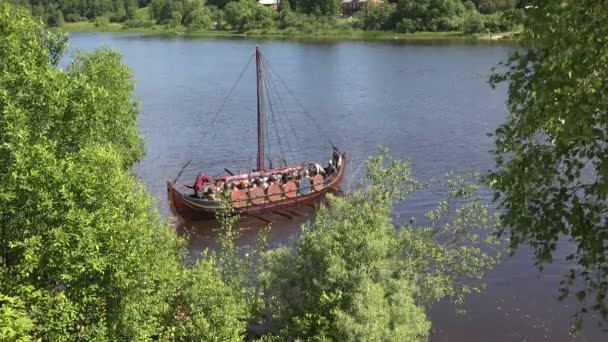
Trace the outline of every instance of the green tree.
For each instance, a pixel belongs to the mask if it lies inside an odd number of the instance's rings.
[[[305,14],[312,15],[335,16],[341,13],[341,0],[287,0],[290,4],[290,8],[298,12]]]
[[[136,15],[138,8],[137,0],[128,0],[126,4],[126,8],[125,17],[126,20],[130,20],[137,19]],[[148,19],[150,18],[145,18]]]
[[[608,161],[608,78],[608,49],[605,43],[608,30],[605,20],[608,16],[608,5],[603,1],[560,1],[537,0],[528,2],[531,7],[526,10],[525,29],[521,36],[525,49],[513,53],[505,64],[505,69],[491,78],[493,86],[503,81],[509,84],[508,105],[509,117],[495,132],[496,146],[494,153],[497,168],[489,174],[489,181],[495,190],[495,198],[499,202],[505,226],[501,233],[508,234],[513,251],[525,243],[534,249],[537,264],[541,269],[544,264],[551,263],[556,255],[567,253],[566,260],[573,264],[560,286],[561,298],[567,297],[571,289],[577,288],[575,295],[583,304],[581,314],[591,309],[604,319],[608,319]]]
[[[410,32],[417,31],[449,31],[458,30],[462,27],[463,21],[466,11],[465,5],[459,0],[399,0],[397,3],[396,22],[402,22],[402,26]],[[407,22],[403,23],[404,18]]]
[[[475,12],[469,12],[465,18],[463,28],[463,32],[466,34],[472,34],[482,32],[484,28],[484,24],[482,16],[478,12],[474,11]]]
[[[233,2],[236,0],[208,0],[208,3],[221,9],[223,9],[229,2]]]
[[[171,15],[167,21],[167,27],[171,28],[175,28],[179,26],[180,25],[182,20],[182,16],[179,11],[173,11],[171,14]]]
[[[113,5],[111,0],[93,0],[91,5],[85,8],[88,10],[88,18],[96,18],[102,16],[108,16],[114,11]]]
[[[383,340],[406,341],[427,339],[431,327],[424,310],[441,298],[451,298],[459,304],[467,293],[482,290],[479,282],[484,270],[493,266],[498,259],[496,254],[484,252],[481,247],[487,242],[492,245],[496,242],[490,235],[484,240],[484,231],[495,229],[496,225],[486,207],[474,194],[478,187],[460,178],[451,179],[446,184],[449,189],[447,199],[428,215],[429,225],[419,225],[414,222],[395,227],[391,215],[394,205],[422,187],[411,177],[409,163],[394,160],[384,153],[368,160],[368,184],[349,198],[329,197],[330,206],[320,209],[314,223],[303,226],[301,239],[290,246],[276,249],[265,253],[263,272],[260,273],[260,283],[266,296],[266,325],[270,331],[284,338],[293,337],[305,340]]]
[[[172,0],[153,0],[150,4],[149,8],[150,10],[150,14],[151,18],[156,20],[160,24],[166,24],[171,18],[171,16],[174,11],[174,4]]]
[[[483,23],[485,28],[492,32],[506,32],[512,30],[515,24],[519,19],[515,17],[518,15],[518,11],[513,11],[483,15]]]
[[[262,5],[258,4],[256,0],[241,0],[237,2],[231,2],[224,7],[224,11],[227,23],[234,29],[242,32],[255,29],[268,28],[272,26],[273,22],[272,17],[274,11]]]
[[[212,29],[212,24],[211,11],[205,7],[194,10],[188,14],[188,16],[185,21],[185,23],[188,27],[196,29]]]
[[[213,256],[205,256],[191,268],[183,265],[186,252],[183,241],[176,237],[172,227],[157,212],[152,199],[130,169],[142,157],[143,149],[136,127],[137,105],[132,98],[133,76],[121,62],[118,52],[104,49],[87,54],[78,54],[67,68],[59,69],[56,65],[65,46],[65,37],[48,33],[25,11],[0,3],[0,179],[0,290],[3,308],[0,312],[0,322],[8,336],[57,341],[82,340],[140,340],[204,336],[211,341],[240,341],[243,337],[247,309],[239,290],[222,280],[220,270]],[[7,317],[15,321],[4,324]]]
[[[58,27],[63,26],[64,22],[64,16],[61,10],[59,10],[56,6],[52,6],[47,10],[45,22],[48,26],[53,27]]]
[[[5,341],[11,341],[22,342],[31,341],[31,331],[34,325],[32,321],[28,316],[23,302],[18,298],[5,296],[0,293],[0,340]]]
[[[121,22],[125,20],[127,15],[126,10],[125,4],[123,0],[114,0],[113,5],[113,11],[111,15],[110,16],[110,20],[114,22]]]
[[[365,30],[387,30],[395,28],[394,20],[395,20],[396,4],[385,3],[375,4],[374,2],[370,2],[365,9],[357,12],[355,16],[358,20],[358,26]]]
[[[481,13],[488,14],[493,13],[499,11],[505,11],[509,10],[514,9],[516,4],[516,0],[473,0],[476,5],[479,12]]]
[[[193,1],[187,0],[153,0],[149,7],[149,13],[151,18],[156,20],[157,23],[162,24],[166,24],[170,27],[176,27],[184,23],[184,20],[188,18],[190,12],[196,9],[200,9],[204,7],[205,1],[197,0]]]

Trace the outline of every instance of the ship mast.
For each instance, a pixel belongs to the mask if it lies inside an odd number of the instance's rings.
[[[263,135],[263,123],[264,119],[263,114],[263,103],[262,80],[262,67],[261,54],[259,46],[256,46],[256,69],[257,101],[257,142],[258,146],[257,153],[257,171],[264,171],[264,158]]]

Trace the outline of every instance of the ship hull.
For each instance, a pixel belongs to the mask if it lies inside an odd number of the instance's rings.
[[[249,200],[245,206],[233,207],[234,213],[244,216],[254,216],[261,215],[265,213],[281,213],[281,210],[288,210],[302,204],[307,205],[316,205],[324,198],[327,193],[339,193],[339,188],[344,178],[347,161],[345,153],[341,153],[342,159],[342,164],[333,176],[327,178],[322,189],[318,191],[312,191],[307,194],[302,194],[289,198],[283,196],[280,200],[272,201],[266,199],[260,204],[254,204]],[[216,214],[221,208],[220,202],[201,199],[191,195],[191,191],[175,181],[169,180],[167,184],[168,197],[172,210],[181,217],[186,219],[207,220],[216,218]]]

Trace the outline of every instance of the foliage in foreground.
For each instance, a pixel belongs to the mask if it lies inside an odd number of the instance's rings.
[[[431,324],[425,314],[430,305],[441,299],[449,298],[459,304],[467,293],[480,291],[483,286],[479,281],[485,270],[491,268],[498,261],[499,255],[494,248],[498,241],[486,232],[496,228],[497,223],[487,209],[475,195],[477,188],[473,183],[461,178],[450,179],[444,184],[448,189],[447,199],[427,215],[427,224],[419,224],[413,221],[396,227],[391,217],[394,205],[421,188],[420,184],[410,177],[410,163],[393,160],[386,152],[368,160],[368,185],[348,198],[330,197],[329,206],[320,209],[314,222],[302,227],[302,237],[290,246],[274,249],[263,254],[259,285],[265,306],[259,321],[266,331],[282,338],[293,337],[305,340],[375,340],[402,341],[427,340]]]
[[[245,306],[237,289],[226,285],[213,258],[205,258],[191,267],[183,267],[184,244],[155,210],[153,201],[129,169],[143,154],[142,144],[136,128],[137,105],[131,98],[134,85],[133,78],[115,50],[99,50],[86,55],[77,55],[65,71],[55,66],[65,45],[65,37],[49,34],[25,12],[0,3],[0,162],[0,288],[2,340],[40,339],[54,341],[77,340],[132,340],[191,337],[217,341],[241,340],[244,330]]]
[[[522,38],[529,49],[514,52],[506,63],[503,71],[492,78],[492,84],[507,82],[509,86],[508,106],[510,113],[506,122],[496,130],[495,169],[488,177],[502,210],[505,226],[512,228],[501,232],[509,235],[512,249],[528,244],[535,250],[536,262],[539,267],[554,260],[554,256],[565,253],[572,267],[560,284],[561,299],[568,297],[571,290],[576,288],[575,297],[584,304],[578,318],[589,309],[608,321],[608,77],[608,48],[606,43],[608,8],[608,1],[563,1],[535,0],[530,2]]]

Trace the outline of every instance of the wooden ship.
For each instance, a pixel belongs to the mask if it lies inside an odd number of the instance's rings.
[[[234,212],[240,215],[258,217],[265,213],[274,213],[289,217],[299,205],[315,205],[329,192],[337,193],[345,174],[347,155],[332,143],[331,157],[325,167],[315,162],[302,162],[275,168],[266,168],[264,161],[264,124],[265,118],[263,98],[263,83],[262,57],[259,47],[256,47],[255,56],[256,66],[257,110],[257,145],[256,168],[247,173],[233,174],[225,167],[226,173],[215,177],[208,176],[200,172],[192,184],[179,182],[182,171],[173,179],[167,182],[168,195],[171,207],[181,217],[192,219],[215,219],[217,211],[223,207],[221,200],[228,201]]]

